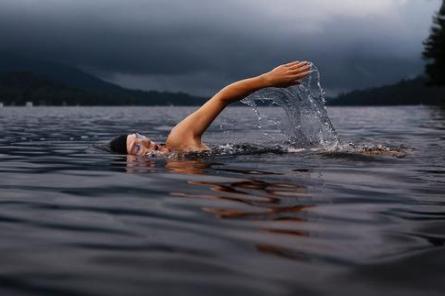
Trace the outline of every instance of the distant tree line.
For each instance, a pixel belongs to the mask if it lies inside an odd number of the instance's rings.
[[[423,77],[419,77],[415,79],[403,80],[398,83],[391,85],[361,90],[353,91],[346,94],[341,94],[335,99],[328,100],[328,105],[350,105],[348,106],[361,105],[414,105],[422,104],[427,105],[440,105],[445,95],[445,88],[441,87],[431,86],[426,86],[426,79]]]
[[[0,101],[5,105],[23,105],[30,101],[37,105],[201,105],[206,99],[182,93],[131,90],[111,85],[73,69],[67,72],[71,73],[66,77],[65,82],[79,80],[79,86],[50,79],[47,75],[35,74],[32,70],[32,66],[29,71],[0,71]],[[409,105],[420,104],[435,105],[440,104],[445,105],[445,0],[443,0],[440,10],[434,17],[430,35],[424,42],[423,56],[426,61],[425,71],[426,77],[421,77],[409,80],[403,80],[397,84],[358,91],[340,95],[336,98],[328,101],[329,105]],[[52,70],[55,78],[64,68],[59,66]],[[11,64],[11,58],[6,56],[4,65]],[[95,89],[81,86],[87,86],[89,84],[96,85]],[[24,58],[16,58],[16,62],[20,64]],[[45,68],[51,68],[47,64]],[[36,63],[31,63],[35,67]]]
[[[445,0],[443,0],[440,10],[434,17],[430,35],[424,42],[424,47],[423,56],[426,61],[425,72],[425,77],[420,77],[413,79],[403,80],[395,84],[386,86],[354,91],[345,94],[341,94],[335,99],[328,100],[328,105],[414,105],[418,104],[433,105],[445,105]]]
[[[425,70],[428,80],[428,85],[445,85],[445,0],[443,0],[441,7],[438,13],[434,17],[430,35],[424,43],[424,50],[423,55],[427,62]]]
[[[203,103],[205,99],[182,93],[151,91],[130,90],[121,88],[112,90],[108,89],[98,90],[84,89],[68,86],[62,83],[53,81],[34,73],[33,72],[12,72],[0,73],[0,101],[5,105],[24,105],[28,102],[33,102],[34,105],[199,105]]]

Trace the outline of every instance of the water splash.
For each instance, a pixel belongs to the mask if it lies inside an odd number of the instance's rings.
[[[320,83],[320,73],[315,65],[311,63],[312,73],[299,83],[301,84],[285,88],[266,88],[253,93],[241,101],[243,103],[253,108],[257,115],[260,129],[263,118],[259,110],[258,106],[280,106],[285,112],[286,118],[278,123],[281,127],[282,131],[287,135],[289,143],[293,146],[299,148],[319,146],[326,149],[332,150],[339,145],[339,140],[336,132],[328,116],[325,106],[324,92]]]

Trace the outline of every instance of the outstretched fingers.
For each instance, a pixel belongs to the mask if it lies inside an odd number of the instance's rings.
[[[309,65],[310,63],[311,62],[303,61],[294,61],[296,62],[289,63],[284,65],[286,68],[291,69],[302,67],[306,65]]]
[[[294,66],[288,68],[288,70],[292,72],[303,71],[307,70],[311,68],[311,64],[304,62],[306,63],[301,63]]]
[[[289,67],[293,66],[300,63],[301,63],[301,61],[294,61],[290,62],[286,64],[285,64],[282,66]]]

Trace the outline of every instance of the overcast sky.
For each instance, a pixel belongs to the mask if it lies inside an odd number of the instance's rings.
[[[413,77],[423,72],[422,41],[428,36],[433,14],[442,2],[438,0],[226,0],[222,1],[198,0],[0,0],[0,50],[7,50],[59,61],[82,68],[103,78],[131,88],[183,91],[201,95],[209,95],[231,81],[266,71],[278,64],[297,59],[314,61],[318,66],[322,76],[322,83],[329,93],[390,83],[405,77]]]

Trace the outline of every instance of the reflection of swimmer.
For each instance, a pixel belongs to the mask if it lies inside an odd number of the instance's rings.
[[[207,207],[201,209],[222,219],[233,218],[238,219],[261,220],[300,221],[299,213],[305,209],[311,207],[311,205],[301,204],[300,199],[309,197],[307,190],[304,186],[297,185],[289,183],[278,183],[252,179],[252,180],[247,179],[242,181],[232,182],[189,181],[188,184],[207,187],[217,194],[201,193],[170,192],[171,196],[197,199],[220,200],[222,201],[233,202],[236,207],[217,207],[219,208]],[[242,205],[254,208],[248,210],[244,209]]]
[[[268,87],[288,87],[299,83],[299,81],[309,75],[311,65],[307,62],[300,62],[296,61],[287,64],[281,65],[268,72],[258,76],[233,83],[225,87],[216,94],[196,111],[177,124],[170,132],[168,136],[165,144],[157,144],[146,137],[135,133],[127,135],[122,135],[113,139],[110,143],[110,149],[114,152],[122,154],[132,155],[163,154],[175,151],[179,152],[202,151],[209,149],[201,140],[203,134],[218,115],[228,104],[242,99],[255,91]]]
[[[181,174],[203,174],[203,170],[211,166],[207,163],[199,160],[180,160],[168,159],[165,165],[165,168],[171,172]]]
[[[257,179],[243,179],[235,181],[206,181],[198,177],[197,180],[190,180],[186,182],[190,185],[209,189],[203,190],[170,191],[171,196],[196,200],[203,200],[202,211],[220,219],[245,220],[267,222],[273,222],[261,224],[258,229],[261,233],[272,234],[274,238],[279,236],[296,237],[305,237],[310,236],[310,231],[300,225],[306,221],[307,211],[316,205],[309,202],[310,196],[307,188],[303,185],[288,183],[284,181],[268,181]],[[191,175],[203,175],[204,170],[214,165],[200,159],[167,159],[161,159],[164,168],[173,173]],[[255,244],[258,252],[294,260],[305,260],[307,256],[303,253],[286,245],[281,245],[279,240],[271,242],[259,242]],[[156,169],[156,159],[127,155],[127,172],[134,173],[149,172]],[[253,172],[249,170],[224,168],[220,170],[236,172],[249,177]],[[264,174],[265,172],[255,171],[255,174]],[[298,172],[307,173],[307,170],[300,170]],[[215,200],[216,204],[208,203]],[[273,174],[269,172],[265,174]]]
[[[134,155],[127,155],[126,167],[126,171],[129,173],[141,173],[152,172],[155,168],[155,164],[150,158],[146,158],[138,157]]]
[[[192,160],[170,159],[166,158],[162,166],[170,172],[180,174],[202,174],[204,169],[208,168],[211,165],[198,159]],[[127,173],[141,173],[152,172],[158,167],[155,162],[152,158],[143,157],[132,155],[127,155],[126,168]]]

